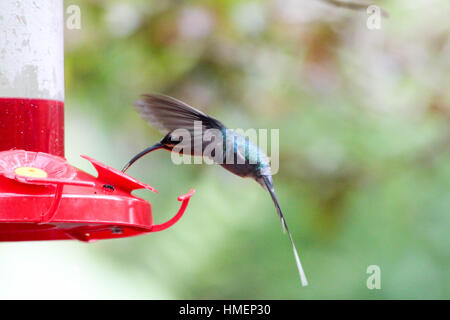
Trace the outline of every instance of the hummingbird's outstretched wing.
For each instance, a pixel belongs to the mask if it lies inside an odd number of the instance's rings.
[[[292,237],[291,233],[288,228],[283,214],[280,207],[278,200],[275,193],[272,181],[271,176],[264,175],[262,177],[275,205],[282,224],[283,229],[288,233],[290,239],[294,254],[302,286],[307,286],[308,284],[299,256]]]
[[[183,102],[171,97],[159,94],[149,94],[141,96],[143,98],[135,103],[135,109],[140,113],[141,117],[148,121],[153,126],[159,129],[162,133],[166,134],[177,129],[187,129],[193,136],[194,132],[194,125],[196,120],[202,122],[203,131],[206,129],[224,129],[225,127],[221,122],[190,106]]]
[[[177,136],[176,130],[182,129],[187,130],[189,134],[188,139],[177,140],[178,151],[179,150],[184,152],[186,147],[190,154],[202,156],[206,145],[212,142],[217,146],[222,140],[223,133],[227,129],[221,122],[190,106],[183,102],[171,97],[159,94],[150,94],[148,95],[143,95],[141,100],[135,102],[135,108],[143,118],[166,135],[161,141],[137,154],[126,164],[122,170],[124,172],[135,162],[142,157],[152,151],[158,149],[167,149],[168,145],[173,143],[172,137]],[[214,129],[215,133],[208,136],[210,139],[204,139],[206,132],[212,133],[210,129]]]

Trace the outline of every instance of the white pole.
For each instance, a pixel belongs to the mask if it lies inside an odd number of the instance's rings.
[[[64,101],[64,48],[63,39],[64,23],[63,0],[46,0],[42,1],[32,0],[0,0],[0,97],[19,98],[34,98]]]

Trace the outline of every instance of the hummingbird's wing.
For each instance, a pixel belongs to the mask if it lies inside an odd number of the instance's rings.
[[[159,94],[149,94],[147,95],[143,95],[141,100],[137,101],[135,105],[136,110],[140,113],[141,117],[148,121],[153,126],[159,129],[162,133],[166,134],[177,129],[186,129],[193,134],[195,121],[201,121],[203,129],[224,129],[225,127],[221,122],[190,106],[183,102],[171,97]]]
[[[206,147],[210,144],[213,146],[218,145],[222,140],[223,133],[226,129],[224,125],[219,121],[177,99],[168,96],[157,94],[152,94],[148,95],[143,95],[142,99],[135,103],[135,108],[145,120],[165,134],[176,136],[180,133],[183,137],[182,142],[178,143],[176,150],[185,152],[188,149],[190,154],[195,155],[202,156]],[[188,131],[189,136],[185,137],[184,132],[181,134],[181,129]],[[205,138],[208,133],[212,134],[208,142]]]

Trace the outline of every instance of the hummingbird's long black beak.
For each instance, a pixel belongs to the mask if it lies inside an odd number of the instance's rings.
[[[135,156],[126,164],[122,170],[122,172],[125,172],[132,164],[145,155],[155,150],[159,149],[164,148],[164,145],[160,142],[159,142],[154,145],[145,149],[141,152]]]

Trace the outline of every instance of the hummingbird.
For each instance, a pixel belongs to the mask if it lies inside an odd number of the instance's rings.
[[[269,158],[259,147],[251,142],[248,138],[228,128],[218,120],[175,98],[160,94],[146,94],[134,104],[135,108],[144,120],[161,131],[165,135],[159,142],[145,149],[136,155],[122,169],[123,173],[134,163],[143,156],[155,150],[161,149],[180,154],[189,154],[193,156],[204,156],[208,145],[212,143],[218,146],[207,156],[227,170],[238,176],[253,179],[269,192],[276,209],[284,233],[288,233],[293,251],[302,286],[306,286],[308,283],[296,248],[291,234],[289,230],[274,189]],[[180,137],[179,130],[190,134],[193,139],[188,139],[184,136]],[[205,138],[205,132],[214,132],[209,139]]]

